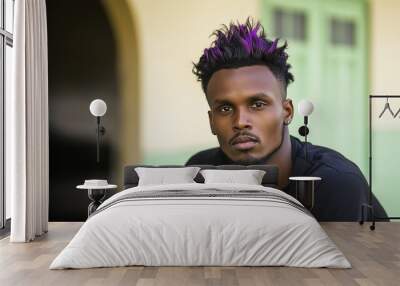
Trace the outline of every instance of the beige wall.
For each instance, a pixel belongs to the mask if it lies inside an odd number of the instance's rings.
[[[399,30],[400,24],[400,0],[371,0],[370,10],[371,12],[371,64],[370,68],[371,80],[371,92],[378,94],[400,94],[400,81],[399,77],[400,55],[400,34]]]
[[[205,0],[201,1],[189,0],[171,0],[165,1],[157,0],[130,0],[133,11],[136,16],[139,55],[140,89],[140,128],[141,132],[140,143],[143,152],[188,149],[198,147],[216,146],[218,142],[209,129],[207,112],[208,106],[200,86],[191,71],[193,61],[197,61],[204,48],[208,47],[211,41],[210,34],[222,24],[235,20],[243,21],[248,15],[257,17],[259,0],[238,0],[234,1],[224,0]]]

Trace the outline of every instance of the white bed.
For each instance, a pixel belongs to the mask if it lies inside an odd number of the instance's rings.
[[[210,184],[188,183],[150,186],[137,186],[118,193],[104,202],[99,208],[84,224],[72,240],[50,265],[50,269],[106,267],[136,265],[157,266],[276,266],[350,268],[350,263],[327,235],[315,219],[297,200],[277,189],[262,186],[239,184]]]

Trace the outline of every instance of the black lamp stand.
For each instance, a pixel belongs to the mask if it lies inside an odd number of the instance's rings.
[[[305,137],[305,158],[306,162],[308,160],[307,153],[308,153],[307,146],[307,135],[309,134],[309,130],[307,126],[308,122],[308,116],[304,116],[304,125],[300,127],[298,131],[301,136]]]
[[[101,162],[100,161],[100,135],[104,135],[106,130],[105,129],[104,127],[100,125],[100,121],[101,117],[100,116],[96,116],[97,122],[97,126],[96,130],[97,136],[97,163]]]

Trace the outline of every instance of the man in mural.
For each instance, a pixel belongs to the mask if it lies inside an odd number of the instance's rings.
[[[214,32],[215,39],[209,48],[205,49],[198,62],[194,64],[193,71],[201,84],[210,108],[208,113],[211,132],[216,135],[220,146],[202,151],[192,156],[185,165],[204,164],[220,165],[229,164],[253,165],[258,164],[276,164],[279,169],[278,186],[286,193],[294,195],[296,186],[288,180],[289,176],[317,176],[323,178],[315,187],[315,205],[312,211],[317,220],[354,221],[359,219],[361,203],[367,202],[369,187],[360,169],[352,162],[339,153],[331,149],[307,143],[308,156],[306,161],[304,153],[305,143],[289,134],[288,126],[291,122],[294,114],[292,100],[288,98],[286,92],[288,84],[295,80],[290,70],[291,66],[287,62],[288,56],[286,52],[287,42],[279,47],[278,40],[271,40],[267,38],[261,25],[248,20],[245,24],[232,24]],[[373,202],[377,217],[387,217],[384,210],[374,196]]]

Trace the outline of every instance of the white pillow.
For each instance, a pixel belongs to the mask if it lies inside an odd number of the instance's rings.
[[[194,179],[201,168],[197,167],[193,167],[171,168],[160,168],[156,167],[152,168],[142,167],[136,167],[135,170],[138,174],[139,178],[138,186],[153,185],[173,184],[188,183],[195,183]]]
[[[205,179],[205,183],[231,183],[244,184],[257,185],[261,185],[263,177],[266,172],[262,170],[228,170],[208,169],[199,171]]]

